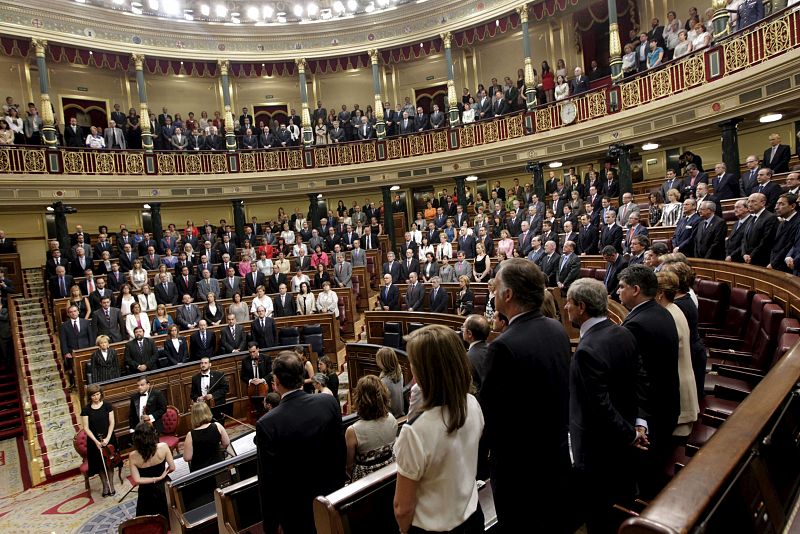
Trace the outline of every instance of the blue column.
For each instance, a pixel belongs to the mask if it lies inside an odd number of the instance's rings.
[[[142,147],[146,152],[153,152],[153,145],[152,126],[149,119],[149,111],[147,102],[146,87],[144,78],[143,65],[145,57],[143,54],[132,54],[132,59],[135,65],[135,70],[140,106],[140,120]]]
[[[45,145],[49,148],[56,148],[58,140],[56,133],[53,109],[49,95],[49,79],[45,56],[47,41],[38,39],[32,39],[32,44],[35,49],[36,59],[39,77],[41,100],[39,111],[43,124],[42,130],[41,134]]]
[[[386,135],[386,129],[382,99],[382,92],[380,72],[379,53],[377,48],[369,51],[371,61],[373,80],[374,106],[376,121],[376,133],[378,139],[384,139]]]
[[[460,123],[458,108],[458,100],[454,84],[454,72],[451,47],[452,43],[452,35],[449,31],[440,35],[443,42],[446,62],[447,66],[447,104],[449,115],[450,126],[458,126]]]
[[[302,137],[304,146],[308,146],[312,145],[314,137],[308,105],[307,84],[305,72],[306,61],[303,57],[295,60],[298,69],[301,103],[301,121]]]
[[[222,89],[224,109],[225,135],[226,143],[226,147],[230,152],[237,148],[235,132],[230,93],[229,68],[229,60],[219,60],[220,74]]]

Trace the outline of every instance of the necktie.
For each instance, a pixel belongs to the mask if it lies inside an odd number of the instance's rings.
[[[260,321],[260,325],[263,330],[265,327],[265,320],[262,318]]]
[[[110,312],[107,308],[105,311],[105,315],[108,322],[110,323]]]
[[[143,343],[140,339],[138,342],[139,353],[140,351],[140,354],[143,350]]]
[[[65,280],[62,276],[60,279],[59,277],[60,283],[60,287],[62,296],[66,296],[67,295],[65,283]]]
[[[562,259],[560,270],[564,270],[563,269],[567,262],[569,257],[568,255],[565,255]]]
[[[438,292],[438,288],[434,288],[432,296],[432,300],[435,301]]]
[[[93,292],[94,290],[94,284],[92,280],[91,279],[87,281],[87,289],[89,293]]]
[[[763,183],[762,185],[759,185],[758,193],[759,191],[759,193],[763,192],[764,187]]]
[[[230,329],[232,337],[236,338],[235,337],[235,327],[231,327]]]
[[[73,329],[76,336],[79,334],[79,328],[78,321],[76,320],[74,321],[73,322]]]
[[[252,365],[253,363],[254,376],[255,378],[259,378],[258,371],[258,364],[257,360],[253,360]]]
[[[204,346],[206,345],[206,336],[205,332],[202,332],[201,335],[201,341]]]

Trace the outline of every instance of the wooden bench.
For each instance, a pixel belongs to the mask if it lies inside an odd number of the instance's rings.
[[[376,363],[376,353],[385,346],[374,343],[348,343],[346,346],[346,357],[350,397],[351,399],[359,379],[367,375],[380,375],[380,369]],[[394,349],[399,361],[403,374],[403,385],[410,384],[413,378],[407,354],[404,350]]]

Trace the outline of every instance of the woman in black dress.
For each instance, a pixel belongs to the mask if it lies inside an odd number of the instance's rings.
[[[206,402],[196,402],[192,405],[191,414],[191,421],[193,429],[186,437],[183,452],[183,457],[189,464],[191,472],[201,469],[222,461],[223,457],[223,452],[229,445],[230,439],[224,427],[218,423],[212,420],[212,414]]]
[[[136,509],[136,516],[151,515],[161,515],[168,519],[168,511],[164,481],[167,475],[175,470],[172,454],[167,444],[159,442],[157,432],[150,422],[145,421],[138,424],[135,429],[133,437],[134,450],[130,454],[129,459],[132,479],[138,486],[138,497]]]
[[[325,265],[319,262],[316,267],[316,272],[313,281],[314,289],[322,289],[323,283],[327,281],[330,283],[330,276],[327,271]]]
[[[110,341],[109,337],[105,335],[101,335],[96,338],[96,344],[98,348],[94,352],[91,357],[92,369],[92,383],[98,383],[117,378],[120,376],[120,371],[119,360],[115,349],[109,347]]]
[[[466,316],[472,314],[474,297],[473,291],[469,289],[470,281],[466,275],[461,275],[458,279],[460,286],[460,290],[457,294],[456,301],[456,311],[459,316]]]
[[[88,476],[99,475],[103,485],[102,497],[107,497],[115,494],[113,476],[109,476],[108,472],[112,468],[104,468],[101,448],[110,444],[117,447],[114,431],[115,422],[113,409],[111,403],[104,401],[103,389],[99,385],[94,384],[87,386],[87,403],[81,411],[82,424],[87,437]]]

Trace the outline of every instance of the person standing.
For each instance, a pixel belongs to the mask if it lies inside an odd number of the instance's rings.
[[[99,475],[103,485],[102,497],[107,497],[115,494],[113,475],[109,477],[109,472],[113,469],[108,465],[104,467],[105,460],[102,453],[102,449],[110,444],[118,448],[114,432],[115,420],[113,408],[110,402],[104,400],[103,388],[96,384],[88,385],[87,391],[88,401],[81,411],[82,426],[87,436],[87,444],[88,476]]]
[[[258,420],[255,439],[258,461],[258,472],[264,533],[275,534],[280,527],[284,534],[306,534],[315,532],[312,502],[319,495],[326,495],[342,487],[345,481],[346,448],[341,423],[341,411],[338,401],[331,395],[309,395],[302,391],[304,368],[302,360],[291,351],[282,351],[273,362],[274,388],[281,396],[281,403]],[[313,462],[321,450],[326,451],[326,462]],[[274,492],[275,484],[280,486],[280,491]]]
[[[140,422],[134,430],[133,441],[134,450],[129,454],[129,460],[132,481],[138,486],[138,496],[136,508],[136,516],[151,515],[161,515],[165,518],[169,518],[168,512],[164,480],[168,474],[175,470],[172,453],[167,443],[160,443],[155,428],[148,422]]]
[[[564,328],[558,321],[544,317],[540,311],[545,292],[545,276],[537,266],[522,258],[510,258],[504,262],[495,279],[495,310],[508,319],[508,328],[489,345],[486,361],[486,372],[480,394],[480,400],[486,422],[485,436],[491,453],[491,477],[498,520],[503,532],[571,532],[565,521],[567,497],[566,482],[570,467],[567,440],[569,391],[568,386],[570,343]],[[516,408],[523,406],[541,406],[535,425],[521,425]],[[524,388],[508,387],[510,376],[525,376],[533,381]],[[529,514],[531,501],[547,513]],[[547,339],[549,343],[542,345],[532,344],[531,339]]]

